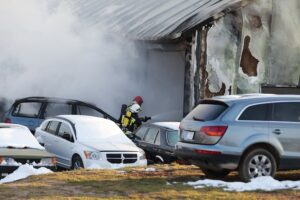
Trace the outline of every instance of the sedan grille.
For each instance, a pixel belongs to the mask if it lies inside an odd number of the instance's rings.
[[[111,154],[106,154],[107,160],[109,162],[113,164],[122,164],[120,163],[126,164],[135,163],[137,160],[137,154],[131,154],[123,153],[125,154],[119,153],[109,153]]]

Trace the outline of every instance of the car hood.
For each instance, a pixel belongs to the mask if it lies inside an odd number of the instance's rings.
[[[119,151],[128,152],[135,151],[139,151],[139,148],[137,147],[132,143],[122,143],[104,142],[86,141],[81,141],[80,143],[85,146],[101,151]]]
[[[44,150],[36,149],[29,149],[31,148],[25,149],[18,149],[4,148],[0,148],[0,156],[6,157],[19,158],[38,158],[53,157],[53,155]]]

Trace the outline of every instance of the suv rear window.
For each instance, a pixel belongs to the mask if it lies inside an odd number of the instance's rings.
[[[200,104],[189,113],[185,118],[185,120],[191,120],[208,121],[213,120],[215,119],[223,113],[228,107],[226,104],[215,102],[217,103],[212,102],[210,103],[202,103]]]
[[[28,117],[34,117],[34,118],[38,117],[39,113],[42,103],[38,102],[21,102],[23,103],[19,103],[14,109],[13,112],[13,116]]]

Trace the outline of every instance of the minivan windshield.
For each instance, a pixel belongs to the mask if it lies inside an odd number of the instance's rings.
[[[208,121],[216,119],[222,113],[226,110],[228,106],[226,104],[216,103],[206,103],[206,102],[200,104],[189,113],[185,118],[185,120],[204,121]]]

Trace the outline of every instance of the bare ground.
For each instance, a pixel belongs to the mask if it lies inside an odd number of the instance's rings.
[[[211,188],[195,189],[182,183],[189,181],[194,181],[205,178],[200,169],[194,166],[175,165],[158,165],[150,166],[158,169],[154,172],[146,172],[144,168],[134,168],[122,170],[88,170],[66,171],[46,175],[36,176],[32,176],[27,179],[7,184],[0,185],[0,199],[248,199],[300,199],[300,191],[294,190],[285,190],[273,192],[264,192],[260,191],[252,192],[226,192],[221,189]],[[300,180],[300,171],[292,171],[290,172],[282,172],[277,174],[276,178],[282,180]],[[231,173],[224,181],[240,181],[236,173]],[[168,186],[167,182],[172,184]]]

